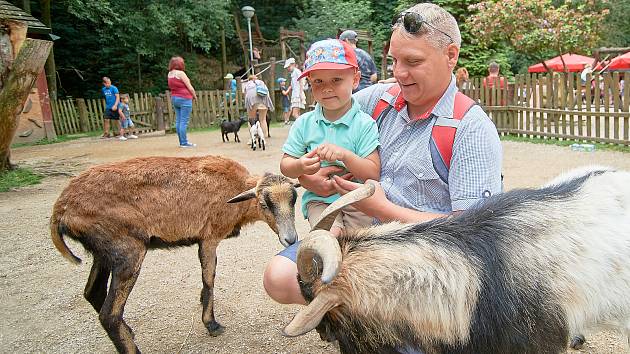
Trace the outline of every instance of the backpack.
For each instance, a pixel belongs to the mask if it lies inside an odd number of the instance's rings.
[[[469,97],[458,91],[455,96],[453,110],[453,117],[438,117],[433,127],[429,146],[434,169],[444,183],[448,184],[448,176],[449,172],[454,140],[458,125],[468,111],[477,103]],[[403,105],[393,105],[388,102],[386,98],[387,94],[395,99],[397,98],[401,90],[399,84],[393,84],[381,97],[379,101],[376,105],[372,114],[372,118],[376,120],[379,130],[382,121],[393,107],[398,111],[402,110]]]
[[[266,86],[261,82],[260,84],[257,80],[255,83],[256,85],[256,93],[260,96],[266,96],[270,93],[269,92]]]

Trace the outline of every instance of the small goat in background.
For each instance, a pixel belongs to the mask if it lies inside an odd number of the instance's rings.
[[[258,118],[257,117],[253,123],[250,119],[251,128],[250,126],[251,146],[252,150],[256,150],[256,143],[261,150],[265,150],[265,140],[264,133],[261,126]]]
[[[234,133],[234,138],[235,142],[241,142],[237,132],[241,129],[239,128],[248,121],[246,117],[242,117],[238,120],[234,121],[223,120],[220,125],[222,136],[222,142],[229,141],[228,133]]]

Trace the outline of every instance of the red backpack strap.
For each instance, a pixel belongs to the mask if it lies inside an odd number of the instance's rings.
[[[430,147],[433,159],[434,168],[444,182],[448,184],[448,173],[452,156],[454,140],[458,125],[465,115],[476,102],[462,93],[458,91],[455,96],[453,110],[453,117],[438,117],[432,129],[432,142]]]
[[[375,120],[379,120],[379,118],[385,109],[390,106],[393,106],[387,98],[385,94],[386,93],[392,97],[396,98],[399,94],[401,90],[400,86],[397,83],[388,88],[385,92],[381,97],[377,103],[372,113],[372,118]]]

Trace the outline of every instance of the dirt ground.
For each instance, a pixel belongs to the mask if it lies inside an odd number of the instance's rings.
[[[59,144],[13,149],[13,161],[33,168],[47,175],[42,184],[0,194],[0,352],[50,352],[54,353],[113,352],[114,348],[98,321],[97,315],[83,298],[82,293],[92,260],[77,243],[68,240],[70,247],[85,261],[80,266],[72,265],[60,256],[50,241],[48,225],[52,205],[72,175],[91,165],[149,155],[186,156],[209,154],[220,154],[241,162],[254,173],[277,172],[281,145],[289,129],[274,128],[267,151],[252,151],[243,143],[222,143],[219,132],[191,133],[189,139],[199,145],[193,149],[178,149],[176,135],[141,136],[138,140],[121,141],[90,138]],[[148,252],[140,277],[128,301],[125,314],[126,321],[134,330],[139,348],[147,353],[203,352],[222,353],[321,353],[336,352],[335,347],[321,341],[315,332],[293,340],[282,337],[280,331],[300,307],[276,304],[265,295],[261,280],[265,263],[282,248],[271,229],[262,222],[242,229],[241,237],[223,241],[218,249],[218,264],[215,291],[215,308],[217,320],[227,327],[225,333],[218,337],[209,337],[201,321],[201,306],[198,300],[201,287],[201,275],[196,246]],[[569,168],[589,164],[599,164],[630,169],[630,155],[616,152],[574,152],[566,147],[504,142],[504,171],[506,188],[537,186]],[[583,353],[619,353],[624,351],[619,336],[609,331],[591,335]],[[297,223],[299,234],[307,233],[307,223],[299,217]]]

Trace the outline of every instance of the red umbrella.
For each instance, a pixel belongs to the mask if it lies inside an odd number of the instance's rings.
[[[563,60],[566,65],[566,69],[570,72],[579,72],[583,70],[585,64],[592,64],[596,59],[589,57],[575,54],[571,54],[567,53],[545,61],[546,66],[554,71],[562,72],[566,71],[563,65]],[[545,72],[547,71],[542,63],[541,63],[530,66],[528,69],[528,72],[533,73]]]
[[[609,70],[630,70],[630,52],[628,52],[613,59],[612,59],[608,67]]]

